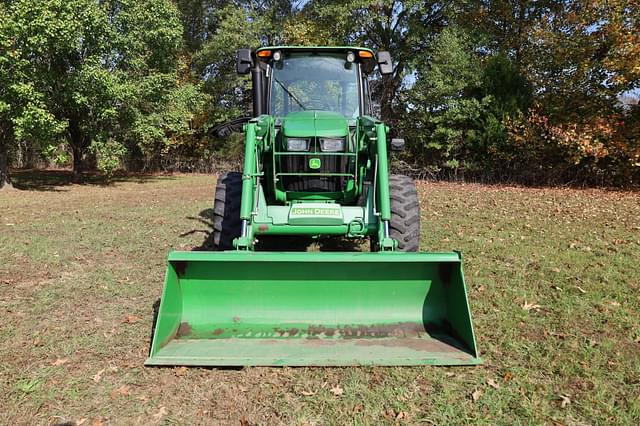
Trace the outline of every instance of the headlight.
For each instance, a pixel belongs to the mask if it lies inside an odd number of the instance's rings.
[[[320,138],[320,145],[321,151],[326,152],[340,152],[344,151],[345,144],[345,140],[341,138]]]
[[[304,151],[308,151],[309,147],[309,140],[307,139],[294,138],[290,138],[288,139],[287,140],[287,150],[290,151],[299,152]]]

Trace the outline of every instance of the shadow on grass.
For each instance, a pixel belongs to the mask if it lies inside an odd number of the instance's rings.
[[[322,237],[318,239],[318,247],[319,251],[326,252],[359,252],[364,251],[362,245],[362,240],[358,240],[345,238],[341,237],[330,236],[328,237]]]
[[[155,182],[159,180],[172,179],[176,177],[169,175],[137,174],[120,172],[115,174],[109,179],[104,175],[94,172],[82,174],[76,179],[71,171],[67,170],[49,170],[27,169],[25,170],[14,170],[11,175],[12,183],[16,189],[30,191],[64,191],[64,188],[73,184],[107,187],[117,183],[129,182],[142,184]]]
[[[208,208],[203,210],[196,216],[189,216],[186,218],[201,223],[199,224],[204,225],[205,229],[194,229],[179,235],[180,237],[184,237],[199,233],[204,235],[204,239],[200,246],[193,247],[191,251],[217,251],[214,245],[213,238],[213,208]]]

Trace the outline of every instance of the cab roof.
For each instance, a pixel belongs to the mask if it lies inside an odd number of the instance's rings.
[[[256,48],[256,52],[267,50],[279,50],[291,52],[329,52],[366,51],[374,54],[373,50],[368,48],[351,46],[268,46],[264,47]]]

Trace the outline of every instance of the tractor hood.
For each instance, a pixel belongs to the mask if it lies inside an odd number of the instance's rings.
[[[284,136],[289,137],[345,137],[348,133],[348,123],[344,116],[338,113],[326,111],[313,110],[290,113],[282,120],[282,127]]]

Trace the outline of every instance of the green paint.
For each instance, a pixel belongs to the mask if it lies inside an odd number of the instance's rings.
[[[249,123],[245,129],[245,155],[244,159],[241,206],[240,217],[247,220],[251,219],[251,214],[253,206],[254,196],[254,189],[253,184],[254,180],[249,177],[255,173],[256,128],[256,123]]]
[[[172,252],[169,258],[169,267],[148,365],[361,365],[479,364],[467,301],[460,256],[455,253],[316,253],[212,252]]]
[[[321,162],[320,158],[310,158],[309,161],[309,167],[312,169],[319,169],[321,166]]]
[[[375,124],[376,139],[375,143],[378,160],[378,171],[377,175],[379,195],[378,193],[380,211],[382,220],[391,220],[389,181],[386,140],[386,131],[384,123],[379,122]]]
[[[309,111],[301,111],[289,113],[282,121],[282,126],[283,134],[287,137],[345,137],[348,133],[348,123],[343,115],[335,112],[311,110]]]

